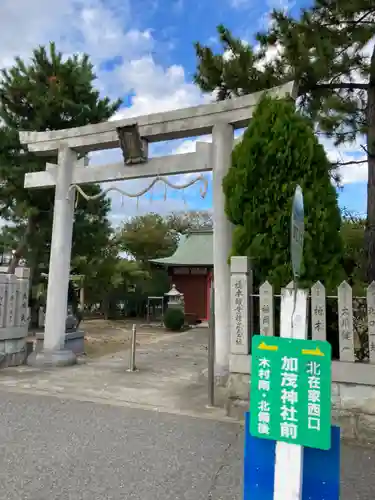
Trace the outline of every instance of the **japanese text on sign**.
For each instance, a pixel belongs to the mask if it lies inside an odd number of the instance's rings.
[[[243,283],[241,279],[238,279],[235,283],[235,320],[236,342],[237,345],[243,345],[244,333],[243,317],[244,303],[244,296]]]
[[[328,343],[321,341],[309,341],[271,337],[253,336],[252,376],[250,412],[251,416],[251,433],[256,436],[324,449],[328,449],[330,445],[331,405],[331,349]]]

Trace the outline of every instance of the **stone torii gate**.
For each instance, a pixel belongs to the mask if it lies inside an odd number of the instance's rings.
[[[232,226],[225,216],[222,182],[230,166],[234,129],[246,127],[263,92],[253,94],[225,101],[167,112],[55,131],[37,132],[20,132],[20,142],[28,147],[29,151],[39,155],[58,155],[58,165],[47,164],[45,171],[26,173],[24,185],[25,189],[55,187],[54,211],[49,271],[43,352],[38,354],[38,364],[61,365],[75,363],[75,356],[64,348],[68,285],[69,281],[75,193],[71,186],[96,183],[207,171],[213,170],[213,223],[214,227],[213,252],[215,279],[215,372],[218,376],[225,375],[228,371],[230,343],[230,271],[227,260],[231,249]],[[143,163],[128,166],[124,162],[99,166],[83,166],[77,161],[78,156],[93,151],[119,147],[118,129],[135,125],[138,129],[139,135],[143,143],[163,141],[198,136],[212,133],[212,143],[197,143],[196,152],[148,159]],[[294,83],[290,83],[269,90],[270,95],[281,97],[294,94]]]

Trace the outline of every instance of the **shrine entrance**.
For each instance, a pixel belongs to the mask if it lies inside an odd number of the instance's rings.
[[[55,187],[55,197],[45,324],[44,349],[34,361],[40,364],[71,364],[75,362],[75,355],[64,349],[67,302],[75,202],[77,194],[87,198],[84,189],[85,184],[144,178],[154,178],[145,192],[156,182],[161,181],[166,185],[170,184],[167,177],[171,175],[212,171],[213,207],[214,234],[213,239],[213,258],[215,277],[215,363],[217,375],[226,374],[229,368],[230,296],[230,272],[227,259],[231,249],[232,227],[225,215],[222,182],[230,166],[233,143],[233,133],[235,129],[246,127],[263,92],[253,94],[225,101],[167,112],[55,131],[35,132],[20,132],[20,142],[28,147],[29,151],[39,155],[58,156],[58,165],[47,163],[46,170],[25,174],[25,189]],[[212,133],[212,144],[197,142],[195,153],[152,158],[148,158],[148,143],[199,136]],[[125,162],[98,166],[87,166],[77,158],[92,151],[117,148],[121,146]],[[290,83],[268,90],[271,95],[281,97],[294,94],[294,84]],[[141,195],[122,191],[112,186],[103,192],[114,190],[131,197]],[[188,184],[202,181],[204,190],[207,182],[201,174]]]

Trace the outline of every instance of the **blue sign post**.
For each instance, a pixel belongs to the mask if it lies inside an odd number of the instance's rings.
[[[340,486],[340,429],[334,425],[331,429],[331,448],[327,451],[305,447],[303,457],[303,475],[302,500],[339,500]],[[244,461],[244,500],[273,500],[274,492],[275,455],[276,441],[261,439],[250,434],[250,413],[246,413]]]

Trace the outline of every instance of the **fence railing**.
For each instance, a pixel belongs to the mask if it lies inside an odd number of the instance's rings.
[[[330,340],[337,359],[348,362],[365,361],[375,364],[375,281],[369,285],[364,297],[353,297],[351,286],[345,280],[337,287],[337,295],[327,295],[325,288],[322,283],[318,281],[309,289],[309,304],[308,311],[309,337],[318,340]],[[277,334],[278,319],[276,315],[277,311],[277,303],[280,299],[280,295],[275,295],[272,284],[268,282],[263,283],[259,288],[259,294],[252,294],[252,274],[246,257],[232,257],[231,262],[231,306],[232,310],[231,325],[231,353],[236,354],[249,354],[250,340],[253,333],[269,336]],[[284,288],[293,288],[292,281]]]

